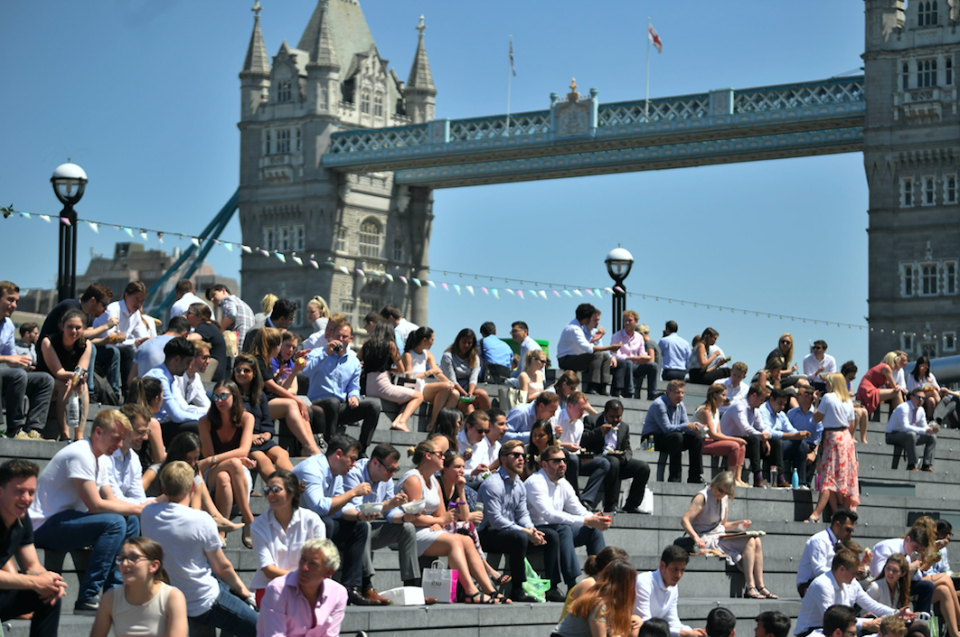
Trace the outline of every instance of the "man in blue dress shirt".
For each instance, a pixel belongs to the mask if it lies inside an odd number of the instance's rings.
[[[189,406],[179,385],[175,379],[183,375],[193,362],[198,352],[193,343],[184,337],[179,336],[170,340],[164,347],[165,362],[144,374],[144,378],[155,378],[161,382],[163,394],[161,407],[156,416],[161,426],[165,445],[176,435],[183,432],[199,434],[199,411]]]
[[[487,321],[480,326],[481,339],[479,344],[482,355],[481,360],[481,373],[486,382],[500,383],[511,377],[511,364],[513,356],[513,350],[504,341],[497,337],[496,327],[493,322]],[[519,367],[523,366],[523,361],[521,361]]]
[[[689,462],[688,483],[700,483],[702,471],[702,449],[703,439],[701,427],[696,423],[689,422],[683,400],[686,383],[682,380],[671,380],[668,385],[667,392],[652,403],[647,413],[641,435],[652,435],[656,450],[669,454],[669,482],[680,482],[682,475],[682,452],[686,449],[689,453]]]
[[[793,468],[797,469],[799,482],[806,483],[806,459],[808,448],[806,441],[812,436],[808,430],[799,431],[794,428],[784,411],[789,395],[785,390],[774,388],[767,401],[759,410],[765,429],[771,433],[770,443],[771,453],[766,457],[770,467],[777,467],[778,476],[774,476],[777,486],[782,488],[791,486],[786,479],[787,473],[782,461],[787,460]]]

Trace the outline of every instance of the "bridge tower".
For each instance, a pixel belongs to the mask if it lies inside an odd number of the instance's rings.
[[[242,255],[243,298],[254,308],[267,292],[305,304],[312,296],[321,295],[335,312],[343,312],[356,328],[365,314],[388,303],[396,304],[408,318],[421,325],[427,324],[427,289],[402,284],[398,276],[426,278],[432,211],[432,190],[395,186],[392,172],[341,175],[320,166],[320,159],[329,147],[330,135],[338,130],[398,126],[433,119],[436,93],[424,42],[423,18],[407,87],[381,56],[357,0],[320,0],[295,48],[284,41],[271,64],[260,26],[260,0],[256,0],[254,27],[241,75],[241,103],[240,220],[244,244],[269,251],[294,252],[306,263],[314,259],[321,268],[305,268],[254,253]],[[299,314],[298,325],[305,326],[305,318]]]
[[[960,273],[960,137],[956,70],[960,60],[960,3],[952,0],[910,0],[905,8],[903,0],[865,0],[865,91],[867,103],[864,136],[864,160],[869,189],[869,285],[870,365],[878,363],[887,351],[901,349],[912,357],[956,354],[960,314]]]

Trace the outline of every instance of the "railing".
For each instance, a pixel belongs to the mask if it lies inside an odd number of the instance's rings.
[[[673,98],[649,99],[649,103],[645,100],[605,105],[599,108],[599,126],[618,126],[659,121],[700,118],[707,116],[709,112],[709,94],[698,94]]]
[[[734,99],[734,113],[742,113],[789,109],[792,108],[862,102],[865,100],[863,76],[813,83],[775,86],[736,91]]]
[[[381,129],[361,129],[337,133],[332,136],[329,153],[345,153],[372,150],[394,149],[423,144],[427,142],[427,124],[409,126],[385,128]]]
[[[507,115],[499,116],[450,121],[450,141],[469,141],[500,138],[507,136],[515,136],[545,134],[550,133],[550,110],[511,114],[508,119]],[[509,118],[509,130],[507,121]]]

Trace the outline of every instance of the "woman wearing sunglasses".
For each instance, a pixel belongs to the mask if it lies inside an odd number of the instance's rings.
[[[85,324],[85,315],[79,310],[68,310],[60,321],[58,332],[54,335],[45,337],[40,345],[41,354],[37,362],[37,371],[51,374],[55,381],[56,416],[60,429],[60,441],[70,440],[66,409],[73,393],[79,398],[79,418],[74,433],[74,441],[83,439],[89,403],[88,385],[86,381],[87,370],[90,366],[90,359],[92,346],[82,335]],[[41,431],[29,430],[25,427],[17,434],[17,438],[42,439]]]
[[[268,477],[263,491],[270,509],[256,518],[251,527],[253,547],[259,567],[249,588],[254,590],[258,607],[268,583],[275,578],[284,576],[298,568],[302,545],[309,539],[326,537],[324,523],[318,515],[309,509],[300,508],[299,503],[302,486],[297,477],[287,470],[278,470]]]
[[[249,354],[241,354],[235,360],[233,373],[234,381],[240,389],[245,410],[254,416],[254,430],[251,445],[250,458],[256,462],[258,472],[264,481],[278,469],[293,470],[288,451],[278,445],[274,422],[270,416],[267,396],[263,389],[263,381],[255,357]]]
[[[204,457],[197,465],[205,476],[209,489],[220,512],[224,517],[229,517],[235,502],[243,519],[242,543],[248,548],[252,548],[250,526],[254,519],[248,500],[250,489],[247,470],[257,467],[255,461],[249,458],[254,426],[254,417],[245,410],[239,388],[232,381],[225,381],[215,386],[213,393],[213,404],[207,414],[199,420],[199,429]]]

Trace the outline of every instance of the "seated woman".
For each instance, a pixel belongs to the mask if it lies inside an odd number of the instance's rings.
[[[926,397],[923,404],[928,423],[933,420],[934,410],[944,396],[960,397],[959,393],[939,385],[934,375],[930,370],[930,360],[926,355],[922,355],[916,361],[913,371],[906,375],[906,388],[908,393],[917,387],[923,387]]]
[[[725,357],[723,351],[715,344],[720,334],[714,329],[708,326],[702,334],[699,341],[693,349],[688,364],[689,383],[710,385],[730,376],[731,370],[723,366],[731,360]]]
[[[881,603],[892,608],[900,609],[910,605],[910,584],[911,574],[909,562],[903,554],[895,553],[888,558],[880,576],[876,577],[868,584],[866,592],[871,597]]]
[[[475,527],[483,521],[483,512],[475,510],[478,499],[477,492],[467,486],[464,472],[465,462],[462,456],[449,450],[443,457],[443,468],[439,476],[441,497],[451,511],[455,511],[456,519],[443,527],[446,532],[465,534],[471,538],[483,562],[486,573],[493,583],[500,588],[512,580],[511,576],[499,573],[488,564]]]
[[[292,470],[292,465],[287,451],[278,444],[274,423],[269,414],[268,399],[263,390],[263,381],[255,358],[249,354],[240,354],[234,361],[233,379],[240,390],[243,400],[244,409],[254,417],[254,428],[250,456],[257,464],[257,471],[264,481],[277,469]]]
[[[459,571],[458,584],[463,587],[466,603],[498,604],[511,602],[498,592],[488,577],[482,560],[471,538],[462,534],[445,532],[442,528],[455,520],[455,513],[447,509],[439,490],[439,482],[434,475],[443,468],[444,438],[440,437],[425,441],[408,449],[408,456],[412,456],[415,468],[405,473],[399,481],[399,486],[411,502],[425,500],[426,507],[421,513],[413,515],[405,514],[404,519],[417,527],[418,554],[434,557],[447,556],[449,568]],[[474,579],[480,584],[479,589],[474,583]]]
[[[403,375],[405,370],[397,345],[393,326],[385,321],[377,324],[366,343],[362,347],[358,355],[366,374],[366,396],[400,404],[403,408],[391,424],[390,429],[409,432],[407,422],[420,406],[424,399],[423,394],[412,388],[393,384],[393,373]]]
[[[448,442],[448,449],[457,452],[459,451],[458,436],[462,428],[462,415],[459,410],[452,408],[443,408],[437,418],[436,423],[431,433],[430,437],[442,436],[446,438]]]
[[[299,337],[294,333],[284,330],[281,335],[281,346],[278,356],[271,360],[270,370],[276,382],[296,395],[298,388],[297,375],[294,371],[296,363],[295,358],[299,343]]]
[[[314,297],[307,303],[306,310],[306,317],[311,326],[311,332],[324,332],[331,313],[326,302],[320,295]]]
[[[405,344],[402,360],[405,377],[416,379],[415,389],[422,394],[423,400],[433,405],[427,428],[428,433],[432,431],[439,412],[445,408],[455,408],[459,401],[459,394],[454,387],[454,382],[445,377],[429,349],[434,343],[434,331],[428,327],[420,327],[410,333]],[[427,377],[433,377],[436,382],[426,383]]]
[[[525,396],[525,402],[532,402],[538,395],[544,391],[545,375],[543,371],[546,367],[547,359],[542,350],[529,350],[524,363],[523,371],[518,375],[518,387]]]
[[[930,582],[935,586],[932,601],[939,604],[940,612],[944,618],[950,637],[960,637],[960,601],[951,575],[947,573],[930,573],[922,576],[922,579]],[[914,523],[907,535],[921,545],[920,556],[920,564],[917,570],[921,573],[932,570],[941,558],[940,552],[945,548],[948,540],[938,539],[937,524],[930,516],[921,516]]]
[[[548,387],[545,391],[551,391],[557,394],[560,398],[560,402],[558,412],[565,408],[568,397],[579,389],[580,379],[574,371],[570,370],[565,370],[552,386]],[[594,415],[598,413],[596,409],[588,402],[586,408],[587,412]]]
[[[556,443],[554,428],[553,424],[547,420],[537,420],[531,428],[530,433],[530,440],[526,449],[526,455],[524,465],[524,479],[537,472],[541,469],[541,464],[539,458],[541,453],[549,447]]]
[[[569,612],[556,627],[552,634],[561,637],[637,637],[642,623],[639,617],[633,614],[636,591],[637,571],[629,563],[617,560],[611,563],[599,573],[594,586],[578,598],[572,605]]]
[[[782,371],[782,376],[781,381],[782,388],[788,388],[793,386],[803,376],[797,373],[799,365],[793,364],[794,348],[794,344],[792,335],[788,333],[783,333],[778,342],[778,346],[768,354],[766,361],[765,367],[770,370],[772,362],[778,362]]]
[[[298,568],[301,547],[309,539],[326,537],[325,526],[320,517],[311,510],[299,507],[302,486],[297,477],[287,470],[278,470],[267,478],[263,491],[269,506],[268,511],[258,516],[251,526],[253,546],[258,561],[258,569],[250,586],[255,592],[257,604],[261,602],[267,583]]]
[[[238,506],[244,525],[241,542],[248,548],[252,548],[250,529],[254,517],[250,509],[248,499],[250,491],[247,469],[256,468],[256,462],[249,457],[254,427],[253,415],[245,411],[240,390],[233,381],[223,381],[214,388],[213,395],[214,403],[207,415],[200,419],[199,427],[202,450],[205,457],[199,464],[218,509],[223,516],[229,518],[234,504]]]
[[[279,355],[282,338],[281,331],[267,326],[260,330],[252,351],[264,383],[264,390],[268,397],[269,412],[271,419],[283,419],[291,433],[301,442],[305,456],[319,455],[321,452],[314,438],[313,432],[311,426],[311,410],[297,395],[277,382],[271,370],[270,362]],[[294,376],[305,367],[300,364],[301,358],[295,365],[293,372]]]
[[[751,520],[728,521],[728,503],[735,495],[736,487],[732,472],[726,471],[717,475],[708,486],[696,494],[681,520],[682,526],[698,548],[718,550],[727,555],[728,564],[738,566],[745,576],[744,597],[754,599],[779,599],[763,585],[763,556],[761,539],[757,537],[742,537],[723,539],[723,535],[750,528]]]
[[[151,420],[148,427],[148,441],[141,447],[140,457],[148,456],[153,463],[165,463],[167,453],[164,445],[161,426],[155,416],[162,407],[163,397],[163,386],[159,379],[148,377],[133,379],[129,384],[124,399],[125,403],[139,404],[149,410],[154,416]]]
[[[736,486],[743,487],[751,486],[742,480],[742,472],[746,450],[746,439],[724,435],[720,429],[718,407],[724,404],[726,397],[726,386],[719,384],[713,384],[708,388],[706,401],[698,407],[694,415],[694,419],[706,427],[707,437],[703,444],[703,453],[727,458],[727,469],[733,473]]]
[[[612,546],[606,546],[594,556],[589,556],[584,564],[582,569],[585,577],[568,591],[560,618],[561,622],[568,613],[573,602],[594,586],[597,576],[611,563],[615,561],[621,561],[629,563],[630,558],[629,553],[618,547]]]
[[[486,391],[476,387],[479,377],[480,363],[476,336],[472,329],[464,328],[457,335],[453,343],[444,353],[441,359],[441,369],[446,377],[455,382],[454,388],[460,396],[459,409],[468,414],[476,408],[487,410],[491,405],[489,397]]]
[[[73,440],[83,440],[89,404],[88,386],[86,377],[90,362],[92,344],[81,336],[87,319],[81,310],[68,310],[62,317],[56,334],[45,337],[40,346],[40,354],[37,360],[37,371],[49,373],[55,380],[54,396],[56,401],[56,414],[60,430],[59,441],[70,441],[70,435],[66,414],[68,402],[74,397],[79,401],[79,418],[75,428]],[[37,439],[42,439],[42,432],[21,430],[16,436]]]
[[[169,584],[169,578],[162,565],[163,549],[159,544],[145,537],[132,537],[124,542],[116,558],[123,584],[105,591],[90,633],[90,637],[106,637],[111,633],[117,637],[125,637],[135,635],[154,635],[168,637],[187,637],[188,631],[187,607],[184,593]]]
[[[866,410],[868,415],[872,415],[882,402],[889,402],[891,411],[903,402],[903,392],[906,388],[898,387],[892,374],[899,364],[900,358],[898,352],[892,351],[885,355],[882,362],[869,370],[861,380],[856,396]],[[861,433],[861,442],[865,442],[865,428]]]

